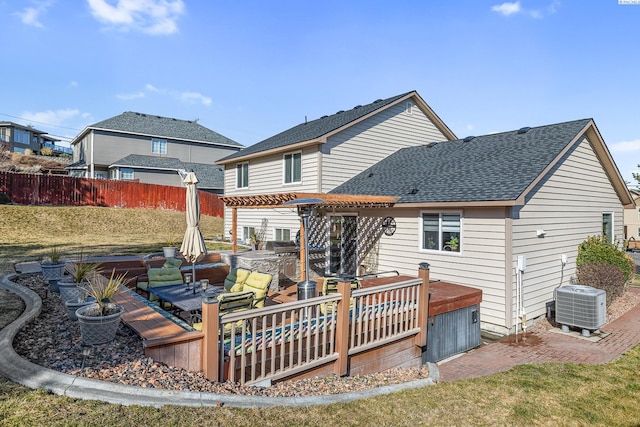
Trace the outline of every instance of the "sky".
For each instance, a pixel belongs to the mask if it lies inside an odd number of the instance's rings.
[[[68,142],[87,126],[128,111],[192,120],[247,146],[308,120],[415,90],[459,138],[593,117],[624,179],[635,184],[631,172],[640,172],[640,0],[522,0],[511,2],[476,0],[440,1],[409,0],[237,1],[193,0],[0,0],[0,14],[3,18],[0,46],[4,59],[0,73],[0,120],[28,124]]]

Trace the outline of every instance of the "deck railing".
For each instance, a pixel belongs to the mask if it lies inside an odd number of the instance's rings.
[[[322,367],[330,366],[329,371],[336,375],[348,375],[349,357],[405,339],[413,337],[414,344],[419,347],[426,346],[426,323],[428,307],[428,269],[421,269],[418,278],[376,287],[351,291],[351,283],[338,283],[338,292],[334,294],[257,309],[219,315],[217,300],[213,298],[203,302],[203,370],[206,377],[215,381],[224,381],[228,380],[242,384],[260,384],[298,375]]]

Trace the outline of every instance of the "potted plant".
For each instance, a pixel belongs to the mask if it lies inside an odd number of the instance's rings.
[[[177,250],[176,246],[177,242],[176,242],[175,238],[169,238],[167,241],[166,246],[163,246],[163,251],[165,258],[174,258]]]
[[[260,243],[260,241],[257,235],[258,234],[252,233],[250,235],[250,239],[253,251],[254,250],[258,250]]]
[[[458,251],[459,243],[459,238],[456,236],[452,236],[449,241],[448,241],[444,243],[449,246],[451,249],[451,251]]]
[[[76,311],[81,307],[95,303],[96,301],[94,298],[86,296],[85,292],[81,292],[81,296],[76,300],[69,300],[64,303],[67,308],[69,317],[71,321],[77,321]]]
[[[50,249],[46,258],[40,264],[42,273],[44,277],[44,279],[49,281],[49,285],[52,292],[59,292],[58,281],[63,277],[65,264],[61,262],[62,254],[56,246],[55,246]]]
[[[100,263],[85,261],[81,255],[78,261],[67,263],[64,267],[69,274],[65,278],[58,282],[58,285],[61,299],[64,304],[67,301],[76,301],[83,296],[82,293],[82,289],[78,287],[80,285],[91,277],[101,272]]]
[[[87,296],[95,299],[94,303],[78,308],[76,312],[80,328],[83,343],[89,345],[101,344],[111,341],[115,338],[121,315],[124,310],[122,306],[111,302],[111,298],[123,289],[126,276],[126,272],[116,276],[114,268],[109,279],[100,274],[95,274],[88,278],[84,288]]]

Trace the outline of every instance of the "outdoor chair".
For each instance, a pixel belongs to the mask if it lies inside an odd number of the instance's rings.
[[[221,316],[225,314],[252,309],[254,307],[255,295],[252,291],[246,292],[229,292],[218,295],[217,298],[219,306],[219,315]],[[193,328],[197,330],[202,330],[201,315],[197,314],[195,318],[201,321],[192,324]],[[225,336],[230,336],[232,324],[225,324],[224,331]],[[236,323],[236,331],[238,334],[242,332],[243,321],[241,320]]]
[[[326,295],[333,294],[338,292],[338,284],[340,281],[340,279],[336,277],[324,277],[323,280],[322,295]],[[333,305],[328,303],[321,305],[321,314],[331,314],[333,310]],[[350,280],[351,284],[351,290],[360,289],[361,285],[359,279],[355,278]],[[353,309],[354,303],[354,299],[350,297],[350,310]]]
[[[249,274],[249,275],[243,285],[242,290],[244,292],[250,291],[255,293],[255,300],[253,306],[255,308],[260,308],[264,307],[266,296],[273,277],[271,274],[254,271]]]
[[[136,282],[136,291],[143,294],[150,302],[157,302],[157,298],[149,292],[149,289],[156,287],[180,284],[185,283],[180,269],[177,267],[163,267],[161,268],[149,268],[146,275],[140,276]]]
[[[224,288],[226,292],[238,292],[242,291],[244,283],[249,276],[251,272],[247,270],[240,268],[232,268],[229,272],[225,279],[224,284]]]

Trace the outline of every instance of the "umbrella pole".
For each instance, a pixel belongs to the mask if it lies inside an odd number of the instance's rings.
[[[192,274],[194,285],[196,281],[196,276],[195,261],[193,261],[192,264]]]

